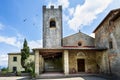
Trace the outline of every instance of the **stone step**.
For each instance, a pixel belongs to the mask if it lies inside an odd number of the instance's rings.
[[[106,74],[102,75],[104,74],[91,74],[83,73],[79,74],[81,73],[77,74],[73,74],[65,75],[62,73],[44,73],[42,74],[38,76],[37,75],[37,79],[54,79],[61,78],[65,78],[78,77],[91,77],[95,76],[96,77],[100,77],[110,80],[111,78],[112,77]]]

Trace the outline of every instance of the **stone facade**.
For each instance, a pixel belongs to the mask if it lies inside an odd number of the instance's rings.
[[[87,72],[85,73],[112,73],[120,76],[120,34],[120,9],[112,10],[105,18],[95,30],[94,32],[95,34],[95,38],[93,38],[81,32],[62,38],[62,8],[60,5],[59,8],[54,8],[52,5],[51,8],[45,8],[47,7],[43,6],[43,48],[37,48],[33,49],[34,54],[34,58],[32,54],[32,56],[35,62],[35,72],[38,76],[44,72],[48,71],[52,72],[56,71],[57,72],[61,71],[66,75],[68,75],[70,73]],[[20,64],[20,55],[18,54],[9,54],[9,63],[8,61],[9,66],[9,70],[12,71],[12,67],[16,65],[18,66],[17,70],[23,70]],[[12,60],[13,56],[17,56],[18,57],[18,61],[17,62],[13,62]],[[61,68],[58,67],[59,63]]]
[[[46,6],[43,6],[43,47],[47,48],[50,47],[48,48],[57,47],[61,47],[62,43],[62,39],[61,41],[62,37],[62,8],[60,5],[59,8],[54,8],[54,6],[51,6],[51,8],[46,8]],[[52,23],[53,20],[53,25]]]
[[[81,32],[78,32],[78,33],[68,36],[64,38],[63,39],[63,46],[94,46],[94,38],[91,37]],[[81,43],[81,45],[77,45],[80,43]]]
[[[105,52],[107,57],[106,58],[106,64],[108,64],[108,66],[107,66],[109,70],[106,71],[109,71],[111,73],[116,74],[120,76],[120,70],[119,72],[120,66],[120,34],[119,36],[120,32],[120,18],[119,13],[120,15],[120,9],[115,9],[117,10],[112,10],[101,23],[98,27],[94,32],[95,32],[95,43],[96,47],[105,47],[109,49]]]
[[[85,61],[85,72],[92,73],[96,73],[100,71],[98,71],[99,69],[97,65],[98,64],[101,62],[97,62],[96,59],[97,58],[96,55],[96,51],[78,51],[80,50],[76,51],[72,50],[69,52],[69,62],[70,68],[69,66],[70,73],[73,73],[73,70],[75,70],[75,72],[80,72],[78,71],[78,67],[77,60],[80,59],[84,59]],[[100,57],[101,57],[101,56],[100,55]]]

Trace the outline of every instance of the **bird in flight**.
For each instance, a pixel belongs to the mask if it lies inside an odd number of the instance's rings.
[[[26,22],[27,19],[26,18],[22,21],[25,22]]]

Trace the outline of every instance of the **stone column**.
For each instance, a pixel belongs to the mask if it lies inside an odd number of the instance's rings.
[[[39,73],[39,50],[35,50],[35,72],[37,75],[38,77]]]
[[[43,59],[42,55],[39,55],[39,62],[40,60],[39,64],[39,68],[40,72],[38,73],[42,73],[43,71]]]
[[[42,56],[42,73],[44,70],[44,60]]]
[[[63,57],[64,55],[64,74],[67,75],[69,74],[69,54],[68,50],[64,50]]]

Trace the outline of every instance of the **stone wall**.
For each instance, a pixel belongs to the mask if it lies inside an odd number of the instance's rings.
[[[83,33],[79,32],[79,33],[74,34],[67,37],[63,38],[63,46],[79,46],[78,44],[80,41],[81,45],[82,46],[94,46],[94,38],[91,37]]]
[[[113,43],[113,48],[114,49],[110,50],[111,55],[109,55],[109,56],[111,63],[111,67],[112,73],[114,73],[120,76],[120,16],[118,19],[114,21],[114,27],[110,35],[111,39],[112,37]]]
[[[85,72],[96,73],[97,72],[97,68],[96,57],[96,52],[90,51],[77,51],[73,50],[75,51],[69,51],[69,69],[70,73],[71,73],[75,72],[73,71],[78,72],[77,58],[78,59],[85,59]]]
[[[100,52],[96,52],[96,57],[97,67],[97,71],[100,73],[109,73],[109,66],[110,68],[108,61],[109,63],[108,59],[108,56],[107,51],[104,51]]]
[[[54,6],[51,6],[51,8],[46,8],[46,6],[43,6],[43,47],[48,48],[52,48],[61,47],[62,43],[61,39],[62,41],[62,8],[60,5],[59,8],[54,8]],[[53,20],[54,20],[56,25],[57,26],[55,26],[51,28],[50,25],[50,21]]]
[[[105,47],[109,49],[106,51],[106,54],[108,54],[106,58],[108,59],[106,59],[108,64],[109,63],[110,63],[107,70],[110,70],[106,72],[110,72],[114,74],[114,73],[118,75],[119,73],[120,75],[120,17],[115,20],[111,22],[110,19],[111,19],[113,15],[111,13],[110,17],[109,17],[101,24],[99,28],[95,33],[95,43],[96,47]],[[112,41],[113,48],[112,46],[111,50],[109,46],[111,44],[108,42]],[[105,57],[104,55],[103,57]]]

